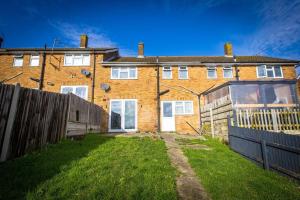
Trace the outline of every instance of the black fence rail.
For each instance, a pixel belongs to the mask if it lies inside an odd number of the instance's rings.
[[[262,130],[257,130],[249,128],[245,128],[233,126],[228,122],[229,140],[229,144],[231,149],[244,156],[248,158],[267,169],[271,169],[285,174],[300,180],[300,136],[281,133],[273,132]]]
[[[21,156],[31,151],[42,148],[44,146],[48,143],[56,143],[66,136],[72,136],[72,134],[80,135],[85,134],[90,128],[96,131],[100,131],[100,125],[101,107],[84,100],[72,94],[61,94],[20,87],[20,85],[8,85],[0,84],[0,161],[4,161]]]

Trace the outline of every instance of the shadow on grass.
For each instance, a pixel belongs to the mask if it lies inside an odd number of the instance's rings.
[[[114,139],[113,137],[99,137],[99,135],[91,134],[86,136],[83,140],[77,141],[65,140],[58,144],[48,145],[46,148],[39,152],[35,152],[13,160],[0,164],[0,199],[25,199],[27,192],[34,190],[38,185],[58,174],[63,170],[67,170],[70,166],[72,162],[76,161],[88,155],[91,151],[109,140]]]

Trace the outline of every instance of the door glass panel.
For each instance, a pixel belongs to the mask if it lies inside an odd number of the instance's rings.
[[[172,117],[173,116],[172,111],[172,103],[163,103],[163,117]]]
[[[125,101],[125,129],[135,129],[135,110],[136,108],[135,101]]]
[[[111,104],[111,129],[121,129],[121,101],[112,101]]]

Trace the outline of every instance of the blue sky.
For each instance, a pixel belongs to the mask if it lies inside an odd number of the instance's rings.
[[[54,0],[49,1],[35,0],[0,0],[1,5],[0,20],[0,34],[5,37],[4,47],[42,47],[45,43],[51,47],[55,38],[58,42],[55,47],[76,47],[79,43],[79,35],[85,33],[89,35],[90,46],[97,47],[119,47],[122,55],[136,55],[137,43],[141,41],[145,42],[145,55],[223,55],[223,44],[227,41],[233,42],[234,54],[239,55],[253,55],[257,54],[300,59],[300,0],[241,0],[237,1],[231,0],[185,0],[177,1],[173,0],[113,1],[88,1]]]

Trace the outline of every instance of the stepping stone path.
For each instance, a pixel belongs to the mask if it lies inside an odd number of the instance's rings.
[[[167,148],[168,155],[170,159],[173,166],[176,167],[180,174],[176,179],[176,187],[179,198],[179,199],[190,200],[206,200],[210,199],[208,195],[201,184],[192,168],[191,167],[188,162],[188,160],[181,149],[180,145],[176,142],[175,138],[176,138],[174,133],[161,133],[161,138],[165,141]],[[204,148],[206,147],[202,147],[200,148]]]

